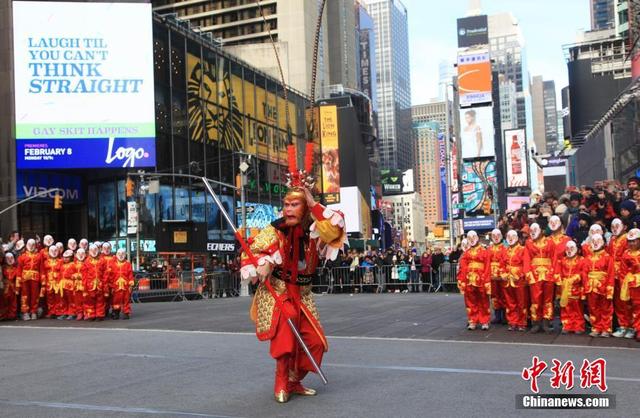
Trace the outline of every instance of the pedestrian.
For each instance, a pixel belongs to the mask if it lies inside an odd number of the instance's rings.
[[[100,262],[100,274],[103,279],[103,288],[105,292],[105,317],[109,316],[111,308],[112,302],[112,286],[110,282],[111,274],[110,270],[112,262],[114,259],[112,252],[112,248],[110,242],[104,242],[101,247]]]
[[[489,330],[490,315],[489,298],[491,290],[490,275],[490,254],[479,243],[479,237],[475,231],[469,231],[467,235],[467,239],[469,247],[460,258],[458,278],[458,285],[461,292],[464,296],[468,319],[468,324],[467,329],[474,331],[479,324],[482,330]]]
[[[425,292],[428,290],[428,286],[433,288],[431,277],[432,261],[432,257],[431,250],[427,249],[422,255],[420,261],[421,276],[422,286],[422,291]]]
[[[584,266],[583,270],[584,284],[584,289],[589,311],[589,317],[592,331],[589,335],[593,337],[610,337],[612,329],[613,305],[612,301],[614,292],[614,265],[613,260],[610,255],[606,253],[604,240],[601,235],[597,234],[591,237],[590,242],[591,249],[590,254],[584,257]]]
[[[530,297],[530,312],[532,324],[531,333],[535,333],[539,332],[541,328],[547,333],[552,331],[550,320],[553,318],[553,308],[555,285],[555,279],[553,275],[553,264],[554,245],[552,240],[542,235],[540,227],[537,223],[533,223],[530,227],[530,237],[526,242],[525,247],[527,252],[525,268],[525,273],[529,283]]]
[[[16,286],[17,272],[17,267],[14,255],[10,252],[6,252],[4,255],[4,260],[2,266],[2,276],[3,284],[1,292],[2,303],[0,305],[4,307],[4,314],[0,319],[7,320],[13,320],[17,319],[17,301],[18,289]]]
[[[440,272],[442,267],[445,262],[445,256],[443,252],[441,247],[435,246],[435,251],[432,255],[431,272],[431,281],[432,287],[436,292],[440,287]],[[449,261],[452,263],[453,261]]]
[[[59,288],[62,270],[62,259],[58,255],[58,248],[55,244],[49,247],[49,257],[43,262],[42,273],[44,277],[42,283],[42,288],[39,295],[45,299],[45,305],[47,312],[46,317],[50,319],[54,319],[65,314],[61,312],[62,301],[60,299],[60,292]]]
[[[524,247],[520,244],[518,234],[515,230],[508,230],[506,237],[508,246],[502,259],[501,272],[502,281],[500,283],[505,299],[505,303],[506,319],[509,326],[507,330],[523,332],[526,331],[529,301],[528,286],[525,276],[523,267],[527,262],[525,259],[527,255]]]
[[[118,320],[122,312],[124,320],[130,319],[131,310],[130,309],[130,299],[131,289],[134,284],[134,278],[131,264],[126,258],[126,251],[121,248],[117,250],[115,258],[111,260],[108,271],[112,298],[112,319]]]
[[[86,321],[92,321],[94,320],[103,321],[105,316],[105,297],[109,294],[105,288],[109,284],[106,280],[102,278],[100,267],[99,250],[94,243],[89,246],[89,256],[85,261],[82,268],[83,300],[83,319]]]
[[[56,313],[58,320],[71,320],[75,319],[75,310],[74,306],[75,290],[75,285],[73,275],[76,270],[74,266],[74,252],[70,249],[66,249],[63,254],[63,262],[60,269],[59,280],[57,288],[58,300],[58,309]]]
[[[584,269],[583,258],[577,254],[578,252],[577,244],[573,241],[569,241],[565,246],[565,252],[564,256],[556,260],[555,271],[559,293],[560,316],[562,325],[562,333],[565,334],[572,332],[576,334],[582,334],[585,330],[585,324],[583,306],[584,293],[583,292],[583,277],[582,272]]]
[[[640,341],[640,229],[632,229],[627,234],[628,248],[622,259],[621,270],[621,274],[624,278],[621,288],[620,297],[622,301],[626,301],[631,305],[632,317],[632,327],[626,331],[624,338],[632,339],[635,335],[636,341]]]
[[[18,258],[17,288],[19,288],[21,293],[21,307],[23,320],[34,320],[38,319],[37,312],[41,289],[41,281],[45,280],[41,275],[42,257],[36,248],[36,243],[34,239],[29,239],[26,245],[26,250]],[[20,252],[20,240],[16,244],[16,249]]]
[[[506,303],[502,285],[501,268],[504,262],[505,252],[505,248],[502,242],[502,233],[499,229],[495,229],[490,233],[491,243],[488,249],[490,256],[490,272],[491,294],[491,300],[494,311],[494,315],[493,324],[498,324],[507,323],[505,311],[506,307]]]
[[[86,251],[81,247],[76,250],[75,258],[72,262],[71,275],[70,277],[73,283],[72,315],[77,321],[83,320],[84,314],[84,289],[82,273],[85,261],[86,261]]]
[[[409,290],[408,285],[410,273],[410,269],[408,256],[400,256],[397,268],[398,272],[398,288],[401,293],[408,293]]]
[[[622,260],[625,254],[628,250],[628,244],[627,235],[625,231],[626,226],[619,218],[615,218],[611,223],[612,235],[607,247],[608,254],[612,257],[614,265],[614,295],[613,299],[614,311],[617,322],[617,327],[612,336],[618,338],[625,336],[628,330],[632,330],[632,314],[630,302],[622,300],[620,294],[624,278],[622,264]]]

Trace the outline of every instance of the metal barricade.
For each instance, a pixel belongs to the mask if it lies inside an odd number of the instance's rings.
[[[239,296],[240,293],[241,279],[239,271],[232,272],[228,271],[215,271],[217,272],[208,273],[204,281],[205,283],[202,297],[211,299],[211,298],[234,297]]]

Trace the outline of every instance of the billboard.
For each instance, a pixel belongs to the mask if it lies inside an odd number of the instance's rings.
[[[337,106],[333,105],[320,107],[320,126],[321,140],[322,162],[322,191],[326,204],[334,204],[340,202],[340,165],[338,135],[338,129]]]
[[[463,227],[464,231],[476,230],[490,230],[495,228],[495,221],[493,217],[479,217],[475,218],[467,218],[463,219]]]
[[[297,130],[297,107],[293,101],[288,102],[289,116],[287,125],[286,101],[282,97],[255,84],[229,71],[229,62],[223,58],[215,60],[201,60],[199,56],[187,54],[187,73],[188,115],[190,139],[197,142],[216,143],[226,150],[235,151],[243,150],[250,154],[257,155],[262,159],[277,163],[286,163],[287,127],[291,128],[294,143]]]
[[[371,210],[366,200],[356,185],[351,187],[341,187],[341,198],[340,203],[336,204],[328,205],[328,207],[334,210],[340,210],[344,215],[347,233],[360,233],[368,239],[371,235]]]
[[[459,54],[457,67],[458,75],[458,88],[460,99],[460,107],[466,107],[476,104],[489,103],[492,101],[492,77],[490,55],[488,50],[471,53]]]
[[[493,106],[486,106],[484,107],[477,107],[464,109],[460,109],[460,116],[461,132],[460,130],[462,157],[464,159],[470,159],[482,157],[495,157],[493,114]]]
[[[522,205],[527,204],[527,206],[530,202],[530,200],[529,196],[507,196],[507,210],[508,212],[513,211],[517,211],[522,208]]]
[[[380,174],[383,196],[387,196],[408,193],[412,193],[415,191],[414,184],[414,173],[412,168],[404,172],[397,170],[381,170]]]
[[[15,79],[16,163],[17,169],[155,167],[155,120],[152,23],[151,4],[52,2],[15,1],[13,5],[13,35]]]
[[[526,137],[524,129],[516,129],[514,130],[505,130],[503,138],[505,162],[505,174],[507,178],[507,188],[528,187],[528,165]]]
[[[487,15],[481,15],[477,16],[473,16],[457,19],[458,39],[458,48],[464,48],[489,43],[488,36],[488,20]]]
[[[484,161],[464,162],[463,165],[462,182],[463,202],[465,211],[468,216],[480,216],[493,214],[493,201],[497,185],[496,164],[494,160],[482,160]]]

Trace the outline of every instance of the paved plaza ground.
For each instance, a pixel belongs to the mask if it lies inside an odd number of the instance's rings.
[[[512,333],[502,326],[486,331],[465,331],[464,307],[460,294],[362,294],[358,295],[321,295],[316,298],[330,345],[323,367],[331,383],[324,387],[316,376],[309,376],[305,382],[319,391],[317,398],[294,398],[283,406],[272,401],[274,363],[268,355],[268,344],[257,342],[247,315],[250,298],[234,298],[184,302],[135,304],[131,321],[82,322],[49,320],[1,323],[0,330],[0,417],[139,417],[160,416],[191,417],[297,417],[532,416],[606,416],[637,416],[640,385],[640,343],[622,339],[595,339],[585,336]],[[583,359],[606,358],[608,393],[616,395],[616,408],[608,411],[527,411],[515,409],[515,395],[529,393],[529,384],[520,377],[522,369],[530,366],[533,354],[550,363],[552,358],[573,361],[578,370]],[[540,380],[541,393],[568,393],[550,389],[548,374]],[[574,389],[571,393],[597,393],[592,390]]]

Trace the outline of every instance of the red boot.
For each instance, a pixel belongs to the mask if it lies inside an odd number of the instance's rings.
[[[288,402],[290,394],[288,390],[288,366],[289,360],[287,355],[276,360],[275,382],[274,389],[274,394],[275,398],[278,403],[284,403]]]

